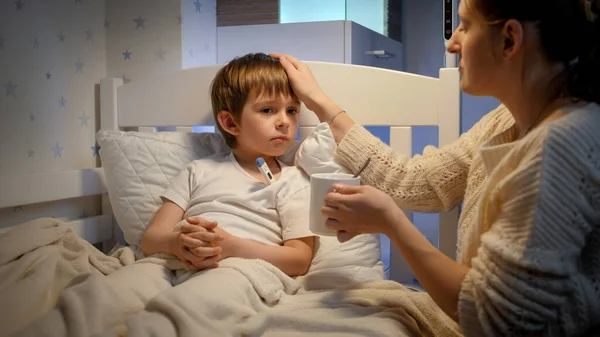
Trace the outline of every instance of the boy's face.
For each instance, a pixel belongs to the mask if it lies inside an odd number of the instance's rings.
[[[269,156],[274,157],[283,155],[293,143],[296,136],[299,119],[300,103],[296,97],[258,95],[253,91],[249,96],[243,108],[240,120],[234,133],[231,133],[236,137],[237,149],[259,156]]]

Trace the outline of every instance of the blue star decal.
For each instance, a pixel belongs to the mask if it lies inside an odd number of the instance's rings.
[[[129,82],[132,80],[129,78],[128,79],[124,73],[122,77],[124,84],[130,83]]]
[[[163,61],[164,61],[164,57],[166,53],[167,52],[163,51],[161,47],[159,47],[158,51],[155,52],[155,56],[156,56],[158,60]]]
[[[5,91],[6,89],[6,96],[11,95],[14,97],[16,97],[16,88],[19,86],[15,84],[13,84],[9,79],[9,81],[8,83],[4,85]]]
[[[201,5],[199,0],[197,0],[194,2],[195,8],[195,12],[200,13],[201,11],[201,6],[203,5]]]
[[[23,1],[21,0],[15,0],[14,3],[16,6],[16,10],[22,10],[23,6]]]
[[[81,126],[88,126],[88,123],[87,123],[90,118],[91,117],[87,116],[85,110],[82,115],[77,118],[81,121]]]
[[[4,44],[5,40],[1,35],[0,37],[0,50],[4,50]]]
[[[182,16],[178,16],[177,19],[179,24],[182,24],[183,20],[183,17]]]
[[[77,62],[74,63],[76,67],[76,73],[83,73],[83,69],[84,63],[80,60],[79,56]]]
[[[92,156],[94,157],[99,156],[100,145],[96,144],[95,145],[91,147],[91,148],[93,152]]]
[[[128,49],[126,49],[126,51],[121,54],[124,56],[124,60],[130,60],[131,58],[132,53],[128,51]]]
[[[54,158],[61,157],[62,159],[62,152],[64,148],[59,145],[58,141],[57,141],[55,146],[52,149],[52,150],[54,153]]]
[[[67,102],[62,95],[61,98],[58,102],[61,108],[62,107],[66,107],[66,102]]]
[[[204,47],[205,51],[209,51],[210,47],[210,45],[209,44],[205,44]]]
[[[57,34],[58,41],[60,42],[64,42],[65,36],[63,32],[61,32],[63,31],[59,32],[59,34]]]
[[[29,117],[30,122],[33,122],[35,119],[35,117],[32,113]]]
[[[86,37],[86,41],[92,42],[93,44],[93,33],[91,29],[89,27],[85,32]]]
[[[34,38],[31,42],[34,49],[38,49],[40,44],[39,40],[36,36],[36,38]]]
[[[133,20],[136,24],[136,29],[142,28],[145,29],[145,25],[144,25],[146,20],[139,16],[139,17]]]
[[[51,75],[52,76],[50,72],[49,72],[45,73],[45,75],[47,80],[51,79]]]
[[[104,24],[105,29],[108,29],[110,26],[111,22],[107,19],[105,19]]]
[[[194,50],[193,49],[189,49],[189,52],[188,50],[190,57],[192,57],[193,59],[194,55]]]
[[[27,152],[28,154],[28,158],[33,158],[35,153],[35,151],[31,149]]]

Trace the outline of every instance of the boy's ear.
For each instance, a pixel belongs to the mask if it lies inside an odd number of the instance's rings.
[[[223,110],[219,112],[217,116],[218,122],[223,130],[230,134],[235,136],[239,134],[240,130],[238,125],[235,121],[231,113],[228,111]]]

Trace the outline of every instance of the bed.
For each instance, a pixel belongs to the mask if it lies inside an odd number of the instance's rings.
[[[132,198],[117,198],[124,188],[118,182],[125,184],[133,180],[121,171],[132,167],[139,158],[129,158],[127,152],[136,153],[145,148],[151,158],[156,150],[184,161],[175,149],[187,144],[194,152],[192,156],[216,146],[215,134],[193,134],[193,127],[214,125],[208,91],[210,83],[220,66],[216,65],[182,70],[141,79],[125,84],[118,78],[103,79],[100,84],[100,137],[105,145],[100,151],[104,167],[13,177],[0,177],[0,208],[16,206],[95,195],[102,195],[102,214],[65,223],[32,221],[20,227],[31,227],[19,235],[25,235],[38,226],[43,229],[68,227],[76,237],[69,240],[84,239],[75,246],[89,254],[90,267],[85,277],[76,273],[60,287],[72,287],[74,278],[82,277],[75,285],[107,281],[98,275],[113,274],[122,265],[133,264],[136,259],[135,249],[125,253],[123,249],[135,245],[134,236],[139,234],[140,229],[129,231],[127,221],[135,216],[143,226],[144,211],[137,210]],[[333,63],[307,62],[323,89],[346,110],[355,121],[363,125],[390,127],[390,145],[398,152],[411,155],[412,126],[438,126],[440,147],[453,141],[459,137],[460,104],[459,74],[456,68],[440,69],[439,79],[379,68]],[[390,301],[389,291],[394,289],[396,283],[411,283],[412,275],[399,253],[392,247],[390,251],[390,267],[384,277],[394,281],[372,289],[355,289],[357,297],[345,296],[349,302],[339,299],[339,310],[351,306],[379,308],[379,313],[387,312],[382,301]],[[455,258],[458,210],[440,214],[437,246],[448,256]],[[428,316],[420,301],[405,302],[406,308],[394,319],[389,318],[393,326],[411,335],[415,329],[409,321]],[[314,140],[316,135],[327,134],[314,115],[302,107],[299,133],[301,140]],[[273,327],[273,335],[285,336],[284,328],[302,330],[298,322],[267,325],[263,317],[262,325],[255,321],[246,325],[254,334],[269,335],[263,328],[267,326]],[[322,292],[335,291],[336,275],[325,267],[320,275],[334,281],[324,286],[314,286],[315,293],[307,296],[329,296]],[[350,258],[357,258],[376,242],[376,256],[379,260],[379,238],[352,248]],[[335,331],[329,335],[348,335],[356,326],[346,322],[338,326],[322,323]],[[41,308],[28,319],[49,319],[44,314],[56,303],[46,299],[45,309]],[[269,266],[246,266],[241,264],[232,268],[249,275]],[[375,290],[380,291],[379,302],[360,301],[360,294],[373,294]],[[297,293],[298,289],[281,279],[275,282],[283,287],[276,291]],[[372,321],[363,325],[386,327],[384,315],[375,315]],[[143,180],[142,173],[156,169],[166,176],[164,167],[149,166],[141,172],[135,172],[135,179]],[[72,335],[91,331],[90,325],[75,325]],[[105,257],[91,248],[92,243],[113,259],[104,264]],[[311,298],[310,303],[324,301],[335,307],[331,299]],[[138,148],[127,150],[130,139],[136,140]],[[143,304],[149,299],[142,294],[133,300]],[[120,156],[108,156],[111,147],[119,150]],[[139,283],[129,282],[128,288],[140,288]],[[152,194],[148,184],[140,183],[147,192]],[[318,317],[306,316],[309,321],[316,322]],[[406,300],[404,296],[397,299],[397,305]],[[198,148],[197,137],[204,137],[201,144]],[[112,279],[124,278],[126,272]],[[311,308],[313,313],[324,308]],[[308,330],[309,334],[324,330]],[[411,313],[410,320],[405,317],[407,312]],[[159,262],[164,267],[170,262]],[[122,293],[111,293],[118,298]],[[297,142],[300,148],[306,142]],[[263,285],[266,280],[256,280]],[[61,296],[56,290],[56,300]],[[383,273],[375,278],[383,279]],[[63,297],[60,303],[68,303]],[[170,167],[174,173],[177,167]],[[122,170],[115,170],[118,165]]]

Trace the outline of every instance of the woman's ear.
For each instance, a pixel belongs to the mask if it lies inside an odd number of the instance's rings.
[[[502,32],[502,47],[503,53],[505,57],[509,57],[514,55],[519,52],[522,47],[523,42],[524,38],[524,33],[525,27],[517,20],[512,19],[507,21],[504,25]]]
[[[238,123],[236,123],[235,119],[234,119],[232,114],[228,111],[223,110],[218,113],[217,118],[220,125],[223,130],[228,133],[234,136],[238,135],[240,131]]]

